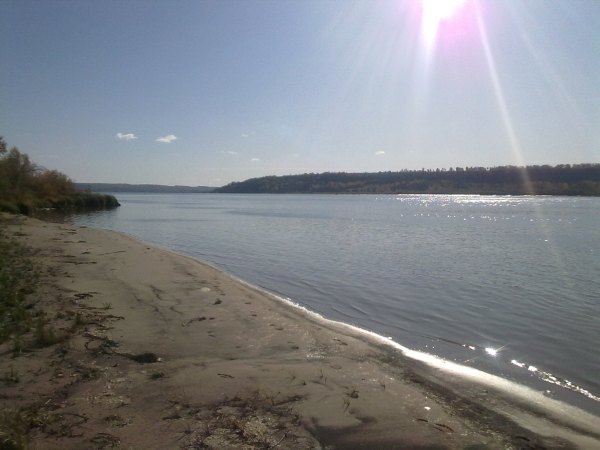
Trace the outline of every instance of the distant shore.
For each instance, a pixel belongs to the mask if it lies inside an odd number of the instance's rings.
[[[395,194],[526,195],[585,196],[600,196],[600,164],[563,164],[555,166],[522,166],[474,167],[442,169],[431,169],[360,173],[333,172],[278,176],[266,176],[228,184],[214,190],[218,193],[270,193],[274,194],[293,193]]]
[[[466,375],[441,363],[435,367],[409,357],[380,338],[342,324],[326,321],[235,279],[199,261],[149,245],[119,233],[3,215],[0,223],[8,235],[31,247],[42,277],[36,297],[55,331],[69,333],[61,343],[13,357],[7,343],[0,345],[3,371],[19,374],[0,386],[0,406],[8,414],[34,409],[48,420],[29,429],[29,448],[78,448],[119,446],[123,448],[253,448],[490,448],[565,448],[600,449],[600,418],[543,397],[525,388],[517,389],[471,369]]]

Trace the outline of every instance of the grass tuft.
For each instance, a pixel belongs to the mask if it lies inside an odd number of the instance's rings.
[[[27,443],[26,436],[31,426],[30,422],[26,414],[20,410],[10,410],[8,409],[0,412],[0,449],[5,450],[23,450],[27,448]]]
[[[10,339],[14,340],[29,330],[32,324],[32,306],[28,301],[29,296],[35,292],[39,277],[36,269],[28,256],[30,252],[27,248],[16,241],[7,237],[5,230],[0,228],[0,344]]]
[[[9,371],[7,371],[3,377],[0,380],[4,382],[5,385],[16,384],[20,383],[20,375],[19,377],[18,371],[15,370],[13,366],[11,366]],[[1,446],[0,449],[2,448]]]
[[[64,333],[60,333],[55,330],[52,326],[47,324],[43,316],[38,316],[35,323],[34,335],[32,345],[37,348],[44,348],[64,341],[67,337]]]

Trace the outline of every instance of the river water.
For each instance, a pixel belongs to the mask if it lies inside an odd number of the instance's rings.
[[[388,337],[405,346],[490,372],[537,389],[547,395],[600,414],[600,198],[431,195],[309,195],[166,194],[117,194],[122,205],[119,209],[74,216],[76,224],[122,231],[146,241],[204,260],[253,284],[290,299],[330,319],[346,322]]]

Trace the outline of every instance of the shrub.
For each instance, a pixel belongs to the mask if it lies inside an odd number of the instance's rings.
[[[0,211],[29,215],[37,209],[44,208],[66,209],[73,208],[105,209],[119,206],[118,202],[114,196],[77,191],[72,181],[64,174],[55,170],[43,170],[31,162],[27,154],[20,152],[15,146],[8,151],[5,140],[0,136]]]

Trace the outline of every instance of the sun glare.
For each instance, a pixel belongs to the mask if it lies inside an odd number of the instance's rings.
[[[422,0],[422,30],[424,39],[427,46],[429,48],[434,44],[441,22],[452,19],[453,16],[459,11],[466,1],[467,0]]]

